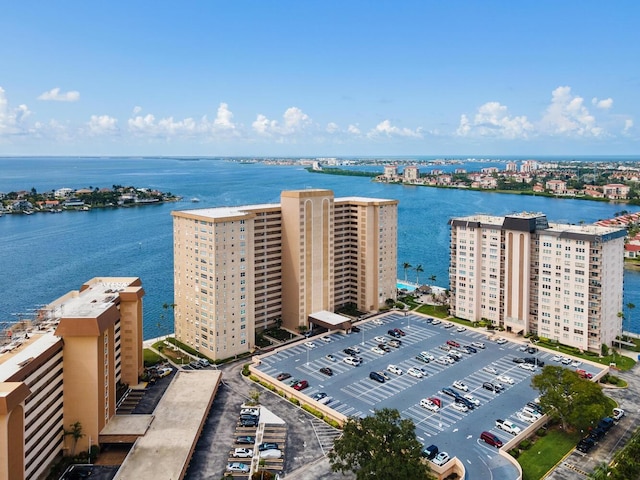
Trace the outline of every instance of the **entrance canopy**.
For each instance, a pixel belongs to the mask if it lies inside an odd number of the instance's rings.
[[[338,329],[347,331],[351,329],[351,319],[346,317],[326,310],[315,312],[309,315],[309,322],[329,330],[338,330]]]

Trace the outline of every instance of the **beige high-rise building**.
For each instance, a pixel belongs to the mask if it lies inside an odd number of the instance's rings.
[[[51,463],[60,455],[81,452],[98,443],[99,434],[116,413],[116,388],[119,384],[136,385],[143,369],[142,346],[142,299],[144,291],[138,278],[94,278],[83,285],[79,291],[73,291],[43,308],[38,322],[25,334],[13,334],[11,343],[0,347],[0,478],[11,480],[40,479]],[[63,434],[77,421],[81,427],[83,436],[74,444],[71,436]]]
[[[282,192],[280,204],[274,204],[211,208],[171,212],[174,218],[174,274],[175,330],[178,339],[213,359],[223,359],[253,350],[255,331],[272,326],[281,318],[284,327],[294,331],[310,325],[309,317],[318,312],[334,312],[345,305],[353,304],[362,312],[376,311],[389,298],[396,299],[397,239],[397,201],[357,197],[335,198],[331,190],[309,189]]]
[[[505,216],[476,215],[451,219],[450,271],[451,314],[472,321],[487,320],[512,332],[525,334],[530,333],[585,350],[599,352],[602,344],[610,345],[621,332],[621,321],[617,314],[622,310],[623,292],[623,269],[624,229],[588,225],[550,224],[542,213],[524,213]]]

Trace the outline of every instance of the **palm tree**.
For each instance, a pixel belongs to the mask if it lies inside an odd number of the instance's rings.
[[[629,319],[628,326],[630,331],[631,329],[631,314],[633,309],[635,309],[635,304],[634,304],[630,302],[626,304],[626,306],[629,311],[628,315]],[[623,329],[624,331],[624,328]]]
[[[429,278],[429,279],[432,283],[433,284],[435,283],[436,279],[436,275],[434,275],[432,274]]]
[[[403,265],[404,272],[405,276],[405,282],[407,282],[407,270],[413,267],[412,266],[410,263],[405,262]]]
[[[71,436],[73,440],[73,444],[71,450],[71,456],[74,457],[75,455],[75,451],[77,444],[78,440],[85,436],[82,430],[82,426],[80,421],[76,421],[76,422],[70,425],[70,430],[64,430],[64,436]]]
[[[419,265],[415,267],[416,275],[416,284],[419,285],[419,276],[420,272],[423,272],[424,270],[422,267],[422,265]]]

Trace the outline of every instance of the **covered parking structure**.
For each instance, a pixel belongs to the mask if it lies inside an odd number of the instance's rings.
[[[329,330],[341,330],[348,332],[352,327],[352,321],[350,318],[325,310],[311,313],[308,317],[308,321],[311,329],[313,329],[313,325],[328,329]]]

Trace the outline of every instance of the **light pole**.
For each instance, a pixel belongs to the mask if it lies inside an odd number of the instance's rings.
[[[362,341],[361,345],[364,345],[365,340],[364,337],[364,328],[361,328],[362,332]]]
[[[307,359],[306,363],[307,367],[309,363],[309,354],[310,350],[308,346],[307,348]]]

